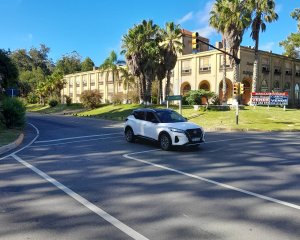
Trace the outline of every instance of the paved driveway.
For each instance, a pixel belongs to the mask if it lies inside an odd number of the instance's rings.
[[[207,143],[196,149],[179,149],[167,152],[161,151],[155,143],[139,141],[133,144],[123,141],[122,124],[108,121],[60,116],[28,115],[28,117],[28,124],[24,144],[15,152],[0,160],[0,239],[196,239],[300,239],[300,158],[299,149],[300,137],[298,133],[223,133],[209,132],[206,136]]]

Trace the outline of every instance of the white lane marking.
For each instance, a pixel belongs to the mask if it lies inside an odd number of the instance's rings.
[[[38,138],[40,133],[39,132],[39,131],[33,124],[29,123],[27,124],[31,125],[36,131],[36,135],[32,141],[22,148],[16,151],[15,151],[12,153],[8,155],[1,158],[0,159],[1,160],[2,160],[10,156],[12,156],[12,155],[17,153],[25,149],[26,148],[27,148],[34,143],[37,138]]]
[[[188,173],[168,167],[162,165],[149,162],[148,161],[137,158],[130,156],[131,155],[135,155],[141,153],[146,153],[147,151],[143,151],[143,152],[124,154],[123,157],[143,163],[162,169],[180,174],[192,178],[196,179],[216,185],[225,188],[235,191],[239,192],[252,196],[265,200],[272,202],[292,208],[299,210],[300,210],[300,206],[298,205],[283,201],[273,198],[269,197],[249,191],[245,190],[225,184],[212,180],[192,174]],[[155,151],[153,150],[148,151],[150,152]]]
[[[35,129],[37,134],[33,140],[28,144],[22,148],[0,159],[1,160],[10,156],[17,160],[20,163],[29,168],[40,176],[60,189],[76,200],[95,213],[122,231],[126,234],[130,236],[134,239],[143,240],[150,240],[126,225],[103,210],[99,208],[81,196],[49,176],[45,173],[28,163],[16,155],[15,154],[23,150],[33,144],[35,140],[39,137],[39,131],[37,127],[30,123],[27,124],[29,124]]]
[[[78,139],[82,138],[97,137],[105,136],[110,135],[112,135],[121,134],[119,135],[123,134],[119,132],[117,133],[102,134],[96,135],[89,135],[83,136],[73,137],[65,138],[57,139],[49,140],[37,141],[34,143],[45,143],[54,142],[66,140]]]
[[[47,181],[55,186],[60,189],[75,200],[80,203],[84,206],[92,211],[123,232],[134,239],[145,240],[149,239],[134,230],[117,219],[111,215],[95,205],[75,192],[59,182],[42,171],[35,167],[30,164],[19,157],[13,154],[11,156],[15,158],[17,161],[33,171]]]
[[[60,143],[49,144],[41,145],[33,145],[29,147],[31,148],[45,147],[52,146],[63,145],[72,143],[85,142],[89,141],[102,140],[116,138],[120,138],[120,136],[117,136],[113,137],[100,138],[92,139],[88,139],[82,140],[72,141]]]

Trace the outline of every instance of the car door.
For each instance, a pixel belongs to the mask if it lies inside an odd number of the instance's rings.
[[[158,120],[154,113],[149,111],[150,112],[146,112],[146,120],[143,126],[144,133],[145,137],[157,140],[157,125],[159,121]]]
[[[133,125],[132,126],[133,130],[135,135],[139,135],[144,136],[143,124],[145,123],[145,112],[143,111],[134,111],[133,116],[134,114],[135,120],[135,121]]]

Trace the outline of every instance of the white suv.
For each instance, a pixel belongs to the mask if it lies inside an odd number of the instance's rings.
[[[151,109],[147,108],[145,109],[138,109],[133,111],[132,114],[127,117],[124,128],[125,137],[128,142],[134,142],[135,138],[139,137],[158,141],[160,145],[163,150],[169,150],[172,146],[181,145],[198,145],[204,142],[204,133],[203,128],[193,123],[189,122],[182,116],[176,112],[172,110],[168,109]]]

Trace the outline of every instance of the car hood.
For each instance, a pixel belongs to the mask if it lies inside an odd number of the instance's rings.
[[[164,127],[170,127],[183,130],[199,128],[203,128],[198,125],[191,122],[178,122],[174,123],[160,123],[157,125]]]

